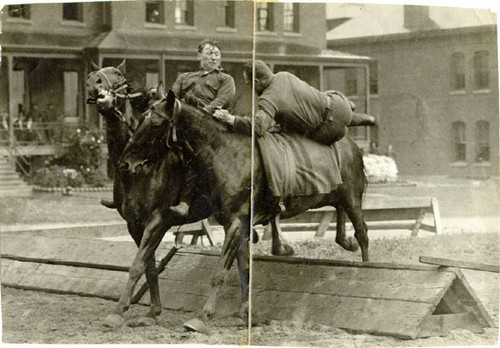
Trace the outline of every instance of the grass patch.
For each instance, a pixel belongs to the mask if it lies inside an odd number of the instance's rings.
[[[69,196],[63,196],[58,192],[53,194],[35,194],[35,196],[30,198],[16,198],[10,197],[4,198],[0,198],[0,221],[2,225],[19,224],[63,223],[94,222],[99,221],[120,220],[121,218],[117,211],[103,207],[99,202],[101,197],[95,194]]]

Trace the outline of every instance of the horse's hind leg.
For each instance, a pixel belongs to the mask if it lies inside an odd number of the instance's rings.
[[[344,198],[343,206],[352,223],[355,230],[355,237],[361,249],[363,261],[369,261],[368,247],[369,241],[367,231],[367,226],[363,218],[362,205],[362,195],[358,199],[352,194],[347,194]]]
[[[272,235],[272,254],[279,256],[290,256],[294,254],[294,249],[288,244],[283,235],[280,224],[280,218],[277,214],[271,221]]]
[[[221,254],[216,267],[212,276],[211,286],[208,297],[203,308],[201,315],[202,320],[196,319],[192,319],[182,325],[187,329],[194,331],[203,332],[207,332],[207,321],[212,318],[215,312],[216,302],[218,294],[224,283],[234,260],[242,250],[241,243],[248,243],[249,229],[249,221],[245,222],[242,219],[248,219],[248,217],[240,219],[236,217],[232,218],[229,224],[225,228],[225,236]],[[247,278],[244,273],[242,265],[240,263],[240,280],[245,281]],[[242,283],[242,292],[248,293],[248,282],[246,285]],[[243,258],[237,261],[242,262]],[[244,307],[243,300],[242,302],[242,308]],[[245,267],[248,269],[248,265]]]
[[[346,250],[355,252],[359,249],[357,241],[353,237],[346,238],[345,226],[346,216],[345,212],[343,208],[337,205],[336,210],[337,217],[336,232],[336,243],[343,247]]]

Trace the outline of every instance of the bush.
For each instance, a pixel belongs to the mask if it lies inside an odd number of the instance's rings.
[[[397,179],[398,172],[396,164],[393,158],[387,156],[383,156],[370,154],[363,156],[366,176],[369,182],[395,182]]]
[[[87,130],[82,131],[78,128],[69,139],[69,144],[64,149],[64,153],[60,156],[53,158],[46,163],[47,167],[38,170],[34,173],[33,180],[33,184],[48,187],[80,187],[84,184],[95,187],[104,187],[108,177],[98,168],[100,158],[102,157],[101,148],[102,138],[95,132]]]
[[[53,165],[48,167],[42,168],[36,171],[33,175],[33,184],[46,187],[65,187],[69,186],[76,187],[81,187],[85,181],[82,175],[78,171],[71,169],[65,168],[57,165]]]
[[[87,185],[94,187],[104,187],[108,179],[107,178],[105,174],[101,170],[97,169],[86,168],[86,170],[82,171],[83,176]]]

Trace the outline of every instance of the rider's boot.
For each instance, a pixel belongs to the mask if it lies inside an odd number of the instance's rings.
[[[99,203],[106,207],[112,209],[117,209],[118,206],[117,205],[113,200],[106,200],[102,199]]]
[[[351,123],[348,125],[349,127],[360,126],[376,126],[377,124],[377,118],[374,116],[361,113],[359,113],[353,112],[352,119]]]
[[[179,200],[179,204],[169,207],[169,210],[175,214],[180,217],[184,217],[188,216],[190,207],[187,202],[191,202],[194,192],[196,181],[196,174],[190,166],[186,166],[185,169],[186,169],[184,186],[184,190],[181,192],[181,196]]]
[[[187,202],[181,201],[178,205],[169,207],[170,212],[171,211],[178,216],[182,217],[186,217],[188,215],[190,206],[186,203]]]

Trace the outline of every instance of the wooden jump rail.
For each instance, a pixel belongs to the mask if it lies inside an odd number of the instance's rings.
[[[454,329],[463,329],[482,333],[486,327],[497,327],[458,268],[422,265],[408,265],[378,262],[363,262],[263,256],[254,255],[252,269],[252,310],[263,322],[272,320],[327,325],[354,332],[388,335],[405,339],[434,336],[444,336]],[[2,285],[23,289],[97,297],[116,300],[128,280],[128,270],[137,249],[135,243],[90,239],[19,235],[3,235],[0,247],[1,259]],[[206,301],[212,281],[211,275],[218,263],[218,253],[183,250],[161,244],[156,254],[158,259],[160,294],[163,308],[191,312],[199,311]],[[234,266],[221,290],[217,305],[217,316],[231,316],[239,306],[241,295],[237,270]],[[133,301],[149,305],[149,296],[143,296],[146,289],[143,277],[139,282]],[[449,260],[430,260],[425,261],[450,264]],[[477,264],[462,264],[458,266],[478,268]]]
[[[367,195],[363,207],[363,214],[369,230],[410,230],[413,237],[418,236],[419,231],[423,230],[437,234],[442,232],[442,226],[439,208],[438,199],[434,197],[401,197],[382,195]],[[297,216],[282,220],[281,225],[283,231],[315,231],[315,237],[324,237],[328,229],[335,230],[336,210],[332,207],[323,207],[316,209],[312,209]],[[195,245],[205,235],[213,246],[213,239],[210,225],[217,224],[212,218],[199,223],[191,224],[191,228],[186,227],[178,232],[174,232],[178,243],[182,242],[184,236],[192,235],[191,245]],[[271,239],[271,230],[269,224],[264,231],[263,240]],[[423,223],[424,218],[429,214],[433,218],[433,225]]]
[[[442,227],[438,201],[436,197],[423,197],[405,198],[385,196],[367,198],[363,207],[364,218],[367,223],[369,230],[393,230],[406,229],[411,230],[411,236],[417,236],[420,230],[423,230],[434,233],[441,233]],[[283,220],[281,226],[284,231],[307,231],[316,230],[315,237],[324,237],[328,229],[335,229],[336,212],[334,208],[330,207],[323,207],[316,209],[312,209],[296,217]],[[425,224],[423,221],[427,213],[431,215],[433,219],[434,225]],[[270,229],[266,228],[263,239],[270,237]]]

